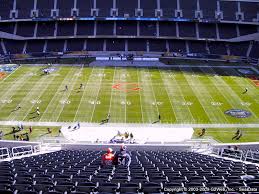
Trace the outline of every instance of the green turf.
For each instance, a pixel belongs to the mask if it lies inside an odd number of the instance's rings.
[[[206,129],[206,132],[204,136],[203,137],[199,137],[200,131],[202,130],[197,128],[197,129],[194,130],[194,133],[192,138],[196,139],[200,139],[204,138],[211,137],[217,141],[223,143],[232,143],[251,142],[258,142],[259,140],[259,128],[244,128],[246,129],[240,128],[242,132],[242,137],[238,140],[232,140],[237,130],[237,128],[210,128]]]
[[[139,68],[87,67],[83,68],[77,67],[56,67],[59,69],[49,75],[42,75],[41,71],[42,67],[22,66],[12,73],[6,78],[0,81],[0,121],[31,121],[72,122],[76,121],[93,122],[99,122],[106,117],[107,113],[110,112],[111,116],[110,122],[119,123],[151,123],[157,120],[158,115],[161,114],[161,123],[216,124],[259,124],[259,100],[258,95],[259,87],[257,87],[248,79],[243,77],[237,76],[237,71],[233,68],[224,69],[218,68],[180,67],[174,67],[170,70]],[[242,109],[252,112],[252,117],[240,119],[223,114],[227,109]],[[34,112],[39,105],[41,114],[38,117]],[[116,84],[122,84],[120,90],[111,87]],[[84,83],[84,90],[78,90],[80,83]],[[249,90],[247,94],[242,94],[245,87]],[[21,106],[21,110],[13,111],[17,106]],[[215,73],[223,73],[223,76],[214,76]],[[68,85],[69,90],[64,92],[65,85]],[[136,87],[140,89],[131,90]]]
[[[4,135],[2,138],[4,140],[14,140],[14,136],[12,135],[16,134],[14,135],[21,137],[19,136],[23,135],[25,139],[25,135],[24,134],[28,133],[29,135],[30,141],[36,141],[46,137],[55,137],[59,136],[59,131],[60,127],[48,127],[50,128],[52,132],[50,133],[48,133],[47,126],[44,127],[40,126],[32,126],[32,133],[29,132],[29,126],[24,126],[24,130],[20,131],[19,132],[16,126],[15,126],[16,128],[15,133],[13,133],[12,126],[0,126],[0,131],[2,131]]]

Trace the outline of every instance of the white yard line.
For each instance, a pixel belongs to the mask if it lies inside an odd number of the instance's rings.
[[[88,96],[86,98],[85,96],[81,98],[80,106],[76,116],[75,116],[74,120],[81,121],[86,121],[86,117],[87,119],[89,117],[88,123],[89,122],[91,121],[90,115],[92,115],[94,111],[92,105],[93,105],[98,102],[96,102],[96,97],[98,97],[97,92],[97,88],[95,88],[100,86],[100,80],[102,81],[103,76],[105,76],[103,73],[104,69],[99,67],[93,67],[92,66],[93,70],[84,89],[85,92],[84,95],[88,94]],[[93,83],[98,83],[97,85],[93,85]]]
[[[49,111],[50,108],[51,110],[53,102],[56,100],[57,100],[57,96],[59,96],[59,92],[60,94],[61,90],[64,90],[64,87],[67,83],[70,78],[71,73],[74,71],[74,68],[71,68],[69,72],[68,72],[66,76],[63,80],[62,82],[53,96],[51,100],[48,104],[47,107],[44,112],[43,112],[41,117],[39,121],[43,121],[45,118],[46,120],[49,119],[47,120],[52,119],[47,116],[45,116]],[[62,98],[59,98],[59,100],[62,99],[64,94],[63,93]]]
[[[0,99],[5,100],[11,100],[12,98],[16,93],[18,88],[24,85],[26,81],[24,81],[28,78],[28,74],[24,74],[20,79],[17,79],[17,80],[14,84],[9,87],[7,91],[3,93],[0,97]],[[0,111],[5,105],[5,104],[1,104],[0,107]],[[30,80],[30,77],[29,78]]]
[[[223,93],[221,89],[221,88],[218,87],[218,85],[219,84],[214,84],[214,82],[210,76],[209,78],[213,84],[214,88],[215,86],[219,92],[223,97],[224,95],[224,97],[228,103],[229,104],[232,106],[235,106],[235,102],[231,99],[233,98],[229,98],[224,91]],[[216,79],[218,80],[217,83],[218,83],[219,80],[217,79],[221,79],[221,77],[219,76],[215,76],[215,80]],[[203,70],[205,69],[199,67],[199,69],[200,69],[205,73],[207,72]],[[213,69],[209,67],[213,73],[216,73]],[[220,85],[224,87],[226,85],[222,84]],[[224,113],[224,117],[227,119],[225,114]]]
[[[95,101],[92,113],[91,114],[91,118],[90,122],[92,122],[94,114],[96,108],[96,104],[98,103],[96,103],[99,96],[99,93],[102,85],[102,81],[104,76],[103,75],[99,81],[99,84],[98,91],[95,98]],[[103,72],[105,72],[105,69],[103,69]]]
[[[48,80],[48,81],[44,83],[44,87],[42,88],[45,88],[40,90],[40,93],[36,93],[39,94],[37,98],[38,99],[34,99],[32,100],[38,101],[42,96],[45,92],[51,83],[54,79],[54,75],[53,78]],[[27,110],[30,110],[26,112],[28,112],[24,117],[22,120],[24,120],[28,115],[31,111],[33,106],[35,105],[32,105],[30,109]]]
[[[70,82],[69,88],[72,88],[68,91],[70,92],[66,92],[65,99],[63,97],[62,100],[66,100],[66,101],[68,100],[70,96],[73,91],[73,89],[76,83],[79,78],[80,77],[75,75],[78,73],[74,73],[73,76],[73,77]],[[61,111],[60,109],[59,112],[56,118],[56,122],[57,122],[59,118],[63,111],[66,104],[64,103],[65,104],[60,104],[61,107]],[[79,73],[80,74],[82,72],[83,68],[81,66]],[[72,83],[72,87],[71,85]]]
[[[143,109],[142,104],[142,100],[140,90],[137,92],[139,93],[140,103],[141,113],[142,119],[142,123],[144,123]],[[140,86],[139,75],[139,68],[138,67],[136,71],[137,71],[138,82],[139,87]]]
[[[222,91],[218,84],[214,84],[214,82],[212,78],[213,77],[208,76],[208,80],[209,78],[213,84],[214,87],[217,88],[217,89],[219,92],[224,98],[228,103],[229,104],[232,106],[233,106],[232,100],[229,100],[232,98],[228,98],[225,94],[225,92],[222,92]],[[203,70],[205,69],[199,67],[199,69],[203,71],[204,73],[208,73],[207,72]],[[211,72],[216,73],[212,68],[209,67],[209,69],[211,69]],[[226,119],[227,121],[227,119],[224,113],[225,120]],[[218,76],[216,76],[215,79],[218,79]],[[220,86],[224,86],[226,85],[221,84]]]
[[[240,88],[241,86],[245,87],[242,89],[248,88],[249,90],[250,95],[252,93],[254,95],[254,99],[253,100],[257,103],[259,103],[259,96],[258,91],[254,88],[257,87],[255,88],[259,87],[254,85],[256,84],[252,83],[252,81],[248,78],[243,78],[243,77],[236,69],[235,72],[236,73],[240,76],[241,76],[239,79],[239,77],[235,79],[234,80]],[[244,84],[245,81],[248,84]],[[253,97],[251,96],[250,96],[251,98]],[[234,71],[233,69],[232,71]],[[242,78],[242,82],[241,80]]]
[[[116,112],[114,112],[114,115],[116,115],[116,120],[114,118],[113,121],[115,121],[123,122],[124,119],[125,121],[125,110],[126,106],[125,98],[126,97],[122,96],[123,91],[114,89],[114,96],[112,100],[112,104],[114,105]],[[117,84],[119,84],[123,83],[123,80],[121,80],[121,72],[120,74],[121,68],[116,68],[116,73],[115,71],[114,79],[116,80]],[[125,104],[122,103],[125,102],[125,103]]]
[[[126,94],[127,92],[122,90],[118,90],[117,94],[118,100],[117,100],[113,101],[117,104],[117,102],[115,101],[119,101],[118,104],[120,106],[119,121],[120,122],[126,123],[127,119],[127,98]],[[127,75],[127,73],[124,68],[118,68],[120,69],[115,69],[117,70],[115,75],[117,79],[119,82],[119,84],[124,83],[126,82],[125,78]],[[124,101],[124,105],[123,103]],[[123,75],[125,76],[122,76]],[[124,108],[121,108],[122,107]]]
[[[50,77],[44,76],[36,82],[35,83],[34,87],[33,87],[27,92],[26,96],[24,96],[21,100],[19,104],[23,109],[17,112],[13,112],[8,116],[8,120],[13,120],[18,119],[15,117],[19,116],[17,117],[23,116],[20,114],[25,114],[21,120],[24,120],[29,113],[31,109],[32,108],[28,108],[33,106],[28,105],[33,103],[31,103],[31,100],[39,99],[39,98],[43,92],[44,92],[46,88],[45,86],[49,86],[47,85],[48,82],[49,84],[52,80],[48,78]],[[47,80],[47,83],[46,82]]]
[[[158,102],[157,101],[153,87],[152,78],[150,78],[150,76],[152,76],[152,74],[150,74],[149,67],[148,69],[148,74],[149,72],[148,76],[149,74],[148,78],[149,77],[149,82],[151,86],[153,96],[155,100],[155,102]],[[157,103],[156,104],[157,114],[158,112],[157,116],[157,118],[160,113],[159,112],[159,107],[158,109]]]
[[[140,76],[139,78],[142,88],[141,92],[140,90],[140,95],[144,94],[143,99],[144,104],[142,105],[144,106],[143,108],[145,112],[144,112],[145,114],[143,116],[148,119],[147,120],[146,122],[151,123],[157,120],[158,119],[158,115],[159,113],[156,100],[154,96],[154,93],[152,93],[152,89],[151,87],[152,83],[145,77],[150,76],[149,72],[148,72],[144,69],[143,68],[140,72]],[[156,112],[154,107],[154,106],[156,106]],[[154,103],[156,104],[153,104]]]
[[[127,123],[127,92],[124,92],[125,106],[125,123]],[[124,71],[124,75],[126,75],[124,78],[126,79],[122,81],[128,82],[127,81],[127,71],[126,69],[122,69],[124,70],[123,73]]]
[[[199,79],[200,78],[188,76],[185,74],[183,74],[186,79],[188,83],[192,83],[192,80],[197,80],[193,82],[199,83],[199,86],[198,86],[194,84],[193,87],[194,88],[196,88],[192,91],[195,93],[196,97],[199,101],[204,111],[207,115],[210,121],[218,123],[221,121],[217,119],[221,119],[224,118],[226,123],[228,121],[226,117],[219,107],[215,106],[215,110],[216,108],[220,114],[221,112],[221,116],[216,116],[218,115],[214,114],[214,111],[209,111],[213,109],[210,109],[206,111],[206,108],[203,106],[209,106],[208,102],[207,102],[202,93],[207,93],[207,95],[206,95],[210,100],[210,102],[214,102],[215,101],[211,95],[208,92],[204,86]],[[193,69],[190,69],[193,74],[196,75],[192,70]],[[191,82],[189,81],[190,79],[191,81]],[[182,69],[181,67],[180,69]]]
[[[93,77],[93,72],[94,68],[92,68],[91,72],[88,78],[87,83],[85,85],[83,94],[81,98],[78,106],[77,109],[76,113],[74,117],[74,122],[75,122],[79,112],[79,110],[84,98],[88,91],[86,89],[86,85],[88,85],[89,81],[91,77],[92,75]]]
[[[111,111],[112,103],[114,91],[113,87],[111,90],[110,96],[112,97],[110,97],[109,110],[108,112],[110,115]],[[116,83],[113,81],[115,81],[116,67],[114,67],[114,71],[113,76],[112,86]]]
[[[167,82],[166,84],[164,79],[163,79],[161,70],[158,68],[158,70],[160,74],[161,79],[163,82],[163,86],[165,90],[170,103],[172,111],[173,111],[176,121],[177,123],[178,119],[177,121],[176,111],[175,110],[172,102],[168,92],[167,89],[167,85],[166,87]]]
[[[179,105],[179,101],[181,103],[183,103],[187,101],[184,96],[180,86],[174,76],[174,73],[171,80],[167,77],[167,73],[164,72],[163,75],[162,79],[164,80],[164,87],[167,88],[169,96],[170,97],[172,97],[172,101],[174,105],[175,103],[174,109],[175,107],[177,113],[176,115],[176,120],[178,120],[182,123],[185,119],[186,121],[186,113],[188,112],[191,118],[192,122],[195,122],[195,120],[188,106],[184,106],[183,104]],[[175,94],[179,94],[181,98],[181,100],[178,100],[175,101],[176,97],[178,99],[178,97],[173,95]],[[169,72],[173,73],[172,69],[171,71],[170,69]],[[176,92],[173,88],[176,88],[177,90]],[[179,118],[177,119],[180,115],[180,120]],[[188,82],[187,85],[189,86]],[[173,84],[172,82],[173,80]]]
[[[240,99],[240,98],[236,93],[225,81],[225,80],[220,77],[216,77],[216,78],[218,81],[219,82],[220,82],[226,86],[224,87],[228,89],[228,92],[227,93],[223,92],[222,92],[219,90],[225,97],[230,103],[233,107],[234,108],[238,103],[239,105],[241,101],[242,103],[242,99]],[[247,109],[257,118],[255,113],[247,106],[246,105],[246,109]],[[228,99],[229,99],[233,99],[229,101]],[[214,71],[213,69],[210,70]],[[230,98],[229,97],[228,95],[230,95]]]

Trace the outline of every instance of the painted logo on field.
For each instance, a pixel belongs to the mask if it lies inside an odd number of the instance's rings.
[[[7,65],[2,65],[0,68],[0,72],[4,72],[3,73],[5,72],[10,73],[15,70],[18,66],[14,64],[9,64]]]
[[[139,84],[135,83],[119,83],[114,85],[113,84],[112,88],[122,91],[126,92],[135,91],[139,91],[141,88],[140,89]]]
[[[47,67],[49,68],[45,68],[42,70],[45,74],[46,72],[51,73],[57,71],[58,69],[54,67]]]
[[[4,72],[0,72],[0,79],[4,79],[2,78],[6,77],[7,74]]]
[[[245,110],[237,109],[232,109],[225,111],[225,114],[236,118],[246,118],[251,116],[252,115],[251,112]]]

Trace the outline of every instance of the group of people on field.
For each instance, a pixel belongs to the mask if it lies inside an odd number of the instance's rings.
[[[241,129],[237,129],[236,133],[235,131],[233,138],[232,136],[232,140],[240,140],[240,139],[243,135],[243,134]],[[203,137],[205,135],[206,131],[205,127],[204,129],[203,127],[199,133],[198,131],[198,136],[201,137]]]

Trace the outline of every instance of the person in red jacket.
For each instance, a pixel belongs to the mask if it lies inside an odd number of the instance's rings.
[[[108,165],[113,165],[114,156],[113,151],[111,148],[108,148],[106,153],[102,156],[102,164],[103,166]]]

